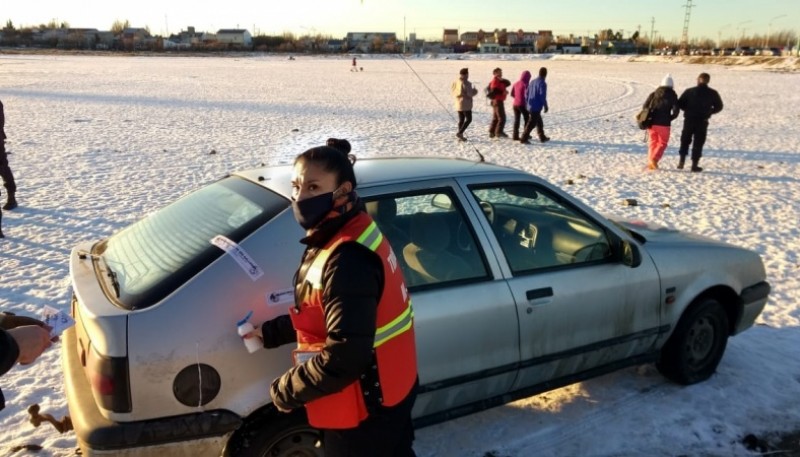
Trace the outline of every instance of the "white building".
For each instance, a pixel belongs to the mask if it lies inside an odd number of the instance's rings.
[[[252,37],[248,30],[242,29],[220,29],[216,34],[216,40],[220,43],[247,47],[252,45]]]

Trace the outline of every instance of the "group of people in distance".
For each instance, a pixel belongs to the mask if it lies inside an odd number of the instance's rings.
[[[522,72],[520,79],[512,86],[511,82],[503,77],[502,69],[498,67],[493,70],[493,78],[486,88],[486,96],[490,100],[493,111],[492,121],[489,127],[489,138],[508,138],[504,130],[506,122],[505,101],[509,94],[508,86],[511,86],[510,94],[513,99],[514,125],[513,130],[513,140],[526,144],[530,144],[530,134],[535,128],[540,142],[544,143],[550,139],[544,133],[543,123],[541,115],[543,110],[546,114],[549,109],[547,98],[547,68],[543,67],[539,69],[538,77],[531,81],[531,73],[527,71]],[[473,98],[479,92],[469,80],[469,72],[467,68],[461,68],[459,77],[451,85],[451,93],[455,100],[455,107],[458,114],[458,130],[456,136],[460,141],[466,141],[464,133],[472,121]],[[522,124],[523,130],[520,136],[520,129]]]
[[[684,110],[684,122],[680,142],[678,169],[683,169],[691,145],[691,172],[703,171],[699,164],[706,137],[709,117],[722,111],[723,104],[718,92],[708,86],[711,76],[707,73],[701,73],[697,79],[697,85],[684,91],[678,98],[671,75],[666,75],[658,88],[649,95],[643,107],[650,110],[651,123],[647,130],[649,135],[648,154],[648,169],[655,170],[667,147],[670,136],[671,122],[678,117],[680,110]],[[548,72],[546,67],[540,67],[537,78],[531,80],[531,73],[527,70],[522,72],[518,81],[512,85],[510,81],[503,78],[502,68],[493,69],[493,77],[486,89],[486,96],[490,99],[493,113],[489,129],[489,138],[507,138],[504,128],[506,122],[505,101],[509,93],[513,99],[513,140],[530,145],[531,132],[535,129],[540,142],[544,143],[551,139],[544,134],[542,114],[548,112],[546,76]],[[455,101],[455,108],[458,114],[458,128],[456,136],[460,141],[467,141],[464,133],[472,121],[473,99],[479,92],[469,80],[468,68],[462,68],[458,77],[451,85],[451,94]],[[521,119],[523,128],[520,135]]]
[[[682,109],[684,113],[684,121],[680,141],[678,169],[683,169],[691,145],[691,172],[700,172],[704,169],[699,165],[707,133],[708,123],[711,116],[720,112],[723,108],[723,103],[718,92],[708,86],[711,76],[707,73],[701,73],[698,77],[696,86],[685,90],[679,98],[675,92],[673,78],[668,73],[663,79],[659,87],[649,95],[642,107],[650,111],[650,124],[647,129],[649,138],[648,147],[648,169],[653,170],[658,169],[658,165],[668,145],[671,129],[671,122],[677,118]]]

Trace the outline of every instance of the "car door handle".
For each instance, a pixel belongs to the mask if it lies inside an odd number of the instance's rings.
[[[549,297],[553,297],[553,291],[551,287],[546,287],[544,288],[534,289],[526,291],[526,297],[528,300],[532,300]]]

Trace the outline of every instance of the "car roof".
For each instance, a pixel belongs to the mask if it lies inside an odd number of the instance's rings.
[[[354,169],[358,184],[358,188],[402,182],[407,182],[440,178],[470,176],[503,173],[513,174],[524,173],[518,170],[490,163],[473,161],[457,158],[411,157],[390,157],[388,158],[372,158],[358,159],[355,164]],[[288,198],[291,196],[291,181],[292,165],[276,165],[241,171],[233,174],[260,184]]]

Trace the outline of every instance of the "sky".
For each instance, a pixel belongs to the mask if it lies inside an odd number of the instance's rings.
[[[299,56],[291,61],[280,55],[221,57],[146,57],[0,54],[0,99],[4,103],[9,160],[17,181],[19,208],[2,212],[4,239],[0,240],[0,310],[35,316],[47,305],[68,312],[69,254],[78,243],[99,241],[190,191],[237,170],[292,161],[295,155],[332,137],[349,139],[359,160],[371,157],[411,155],[477,159],[476,148],[491,162],[536,174],[601,213],[675,228],[756,251],[762,256],[773,292],[756,325],[731,339],[716,374],[704,383],[681,387],[664,379],[651,364],[637,366],[417,431],[415,447],[418,457],[606,457],[653,456],[755,457],[740,444],[746,434],[773,440],[778,432],[800,430],[800,149],[798,122],[800,67],[796,58],[774,59],[779,68],[757,65],[690,65],[658,57],[505,55],[423,56],[402,60],[394,56],[361,56],[358,61],[364,72],[352,72],[348,56]],[[546,64],[549,111],[542,116],[549,143],[528,145],[487,137],[491,108],[483,97],[475,100],[467,144],[458,141],[449,86],[461,67],[469,67],[471,80],[482,88],[497,65],[512,79]],[[643,135],[632,117],[666,73],[672,74],[678,94],[692,85],[700,71],[708,72],[725,108],[711,119],[700,174],[675,169],[682,117],[673,121],[670,143],[658,170],[649,172]],[[34,429],[26,411],[33,403],[59,420],[68,413],[61,362],[62,343],[57,343],[32,365],[14,367],[0,379],[7,406],[0,414],[0,455],[35,455],[8,451],[13,446],[35,443],[44,447],[37,457],[72,457],[77,445],[74,431],[60,436],[48,423]],[[637,199],[638,206],[624,206],[624,199]],[[175,343],[167,338],[163,348],[169,352]],[[185,333],[195,332],[188,318]],[[512,134],[512,117],[504,130]]]
[[[665,39],[681,39],[688,0],[560,0],[556,1],[528,0],[487,1],[483,0],[440,1],[424,0],[297,0],[289,2],[266,2],[262,0],[239,0],[226,10],[217,2],[177,0],[165,2],[161,0],[141,0],[134,2],[112,2],[105,0],[38,0],[34,1],[4,1],[0,13],[3,24],[10,19],[16,26],[45,24],[54,19],[59,22],[67,21],[72,27],[109,29],[115,20],[128,20],[133,27],[149,27],[153,34],[177,33],[193,25],[197,31],[215,31],[222,28],[244,28],[255,34],[320,34],[342,37],[348,32],[395,32],[400,37],[415,32],[418,38],[441,39],[443,28],[458,28],[461,32],[480,29],[551,30],[556,34],[593,35],[602,29],[623,30],[626,37],[638,29],[642,35],[649,35],[651,28]],[[692,0],[689,37],[732,38],[741,34],[766,34],[771,30],[800,30],[800,0]]]

